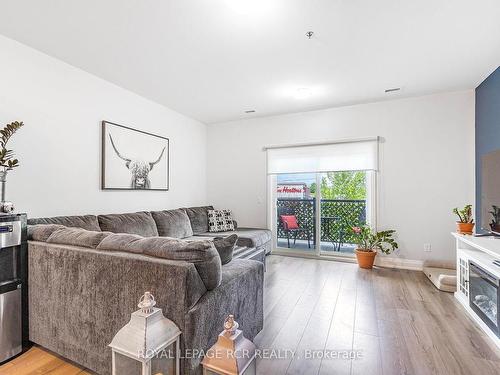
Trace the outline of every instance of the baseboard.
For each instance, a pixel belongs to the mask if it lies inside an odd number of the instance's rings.
[[[376,258],[375,265],[380,267],[410,270],[419,271],[423,270],[423,260],[415,260],[382,256],[378,255]],[[296,251],[292,252],[287,250],[273,249],[271,253],[273,255],[287,256],[303,258],[347,262],[356,263],[355,257],[341,256],[329,255],[320,257],[313,253],[304,251]]]
[[[348,256],[331,255],[319,256],[315,254],[311,254],[311,252],[301,251],[293,251],[295,252],[290,251],[277,249],[273,249],[270,255],[274,255],[294,257],[300,258],[313,259],[332,261],[336,261],[352,263],[356,263],[356,258]]]
[[[376,259],[375,264],[377,266],[388,268],[393,268],[410,270],[421,271],[423,270],[423,260],[417,260],[398,258],[378,256]]]

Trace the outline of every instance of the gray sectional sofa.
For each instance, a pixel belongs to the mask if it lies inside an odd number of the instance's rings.
[[[252,340],[263,327],[263,291],[264,263],[254,260],[237,258],[223,265],[211,238],[237,233],[238,237],[237,247],[245,249],[242,253],[259,251],[265,253],[270,246],[270,234],[268,230],[240,228],[230,233],[208,233],[207,211],[211,206],[172,210],[124,214],[72,216],[34,219],[29,219],[29,300],[30,340],[100,374],[109,374],[111,370],[111,357],[108,345],[116,332],[129,321],[131,312],[136,310],[137,300],[145,291],[151,291],[165,316],[174,321],[182,331],[181,349],[205,350],[215,343],[226,315],[230,313],[235,315],[246,337]],[[200,374],[202,357],[181,359],[182,374]]]

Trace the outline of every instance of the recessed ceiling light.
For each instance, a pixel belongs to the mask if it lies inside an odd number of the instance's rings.
[[[244,112],[248,114],[257,112],[254,110],[245,110]]]
[[[390,89],[386,89],[385,92],[385,93],[389,93],[401,90],[401,88],[388,88]]]
[[[300,100],[309,98],[312,94],[312,93],[311,89],[302,87],[303,88],[298,88],[295,92],[294,96],[295,98]]]

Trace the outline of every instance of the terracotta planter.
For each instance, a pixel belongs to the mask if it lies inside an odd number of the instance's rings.
[[[357,258],[358,264],[360,268],[368,269],[372,269],[377,252],[373,251],[364,251],[356,248],[355,253]]]
[[[475,223],[465,223],[457,222],[457,232],[461,234],[466,234],[471,235],[473,232],[473,228],[474,230]]]

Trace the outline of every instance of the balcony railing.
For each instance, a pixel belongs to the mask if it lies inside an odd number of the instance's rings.
[[[322,199],[320,203],[321,211],[321,241],[349,243],[354,243],[354,236],[350,228],[354,226],[364,225],[366,222],[366,200],[344,200]],[[278,238],[288,238],[280,219],[280,215],[296,215],[299,226],[308,230],[311,240],[316,243],[315,227],[316,225],[316,199],[293,199],[279,198],[277,201],[277,218]],[[307,231],[302,231],[297,233],[297,240],[307,240]]]

